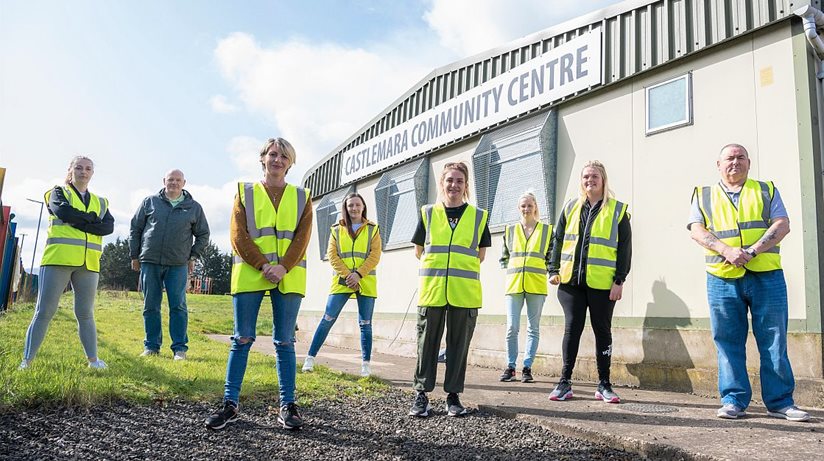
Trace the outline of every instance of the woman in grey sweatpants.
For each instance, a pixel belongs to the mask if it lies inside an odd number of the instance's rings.
[[[23,359],[19,368],[27,369],[34,358],[46,334],[50,322],[57,311],[60,296],[70,282],[74,296],[74,312],[77,320],[79,334],[90,368],[106,368],[106,364],[97,357],[97,336],[93,308],[99,277],[99,263],[102,250],[102,236],[112,234],[114,220],[108,209],[108,201],[88,191],[88,184],[94,172],[93,162],[88,157],[78,156],[71,160],[64,186],[57,186],[45,194],[49,213],[49,223],[48,236],[39,274],[39,290],[34,316],[26,334]]]

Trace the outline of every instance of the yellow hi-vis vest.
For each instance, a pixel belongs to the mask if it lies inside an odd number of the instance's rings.
[[[627,205],[611,198],[602,203],[601,208],[590,226],[590,232],[588,252],[585,264],[586,283],[590,288],[606,290],[611,288],[616,271],[618,239],[618,226],[627,211]],[[579,239],[581,212],[583,201],[579,199],[568,201],[564,208],[566,223],[564,239],[562,247],[560,267],[561,283],[569,283],[572,276],[576,246]],[[578,264],[584,264],[583,260]]]
[[[359,268],[367,258],[371,251],[372,240],[378,231],[377,225],[370,223],[364,225],[368,228],[360,231],[354,241],[345,226],[335,224],[331,229],[330,239],[335,239],[338,257],[353,271]],[[360,295],[371,297],[377,297],[377,287],[376,270],[372,270],[369,274],[361,273],[360,288]],[[344,284],[340,283],[341,275],[333,271],[331,290],[332,294],[351,293],[354,298],[354,291]]]
[[[40,265],[79,266],[85,265],[89,271],[99,272],[103,237],[81,231],[62,221],[56,216],[49,214],[49,225],[45,250]],[[102,219],[108,208],[108,200],[89,192],[89,206],[85,206],[82,199],[77,195],[71,186],[63,186],[63,192],[72,207],[80,211],[93,213]],[[45,203],[49,203],[53,188],[44,194]]]
[[[291,243],[300,218],[308,202],[309,190],[286,184],[278,209],[276,210],[263,184],[259,182],[253,183],[238,183],[238,194],[246,212],[246,222],[249,235],[267,260],[276,265],[285,254]],[[233,258],[231,277],[231,294],[270,290],[276,288],[282,293],[296,293],[305,296],[306,280],[306,256],[284,276],[278,284],[273,284],[266,279],[261,271],[248,264],[235,251]]]
[[[506,227],[505,234],[505,244],[509,251],[509,260],[507,266],[507,285],[506,294],[514,294],[525,293],[547,295],[547,277],[546,256],[551,240],[552,225],[538,222],[529,238],[525,236],[523,228],[519,222]]]
[[[482,290],[480,279],[479,241],[482,233],[486,226],[488,212],[468,204],[456,226],[453,230],[448,221],[444,205],[439,203],[434,205],[424,206],[421,210],[423,223],[426,230],[424,251],[419,270],[419,306],[428,307],[441,307],[447,305],[466,308],[480,308],[482,304]]]
[[[770,204],[774,195],[774,186],[772,182],[765,182],[747,179],[741,190],[737,210],[730,199],[719,183],[713,186],[696,187],[694,193],[707,225],[707,229],[727,246],[745,249],[756,243],[766,232],[770,225]],[[780,250],[778,244],[776,246],[758,255],[742,267],[726,263],[726,259],[714,251],[705,249],[705,260],[707,272],[718,277],[732,279],[743,277],[747,270],[755,272],[762,272],[781,269]]]

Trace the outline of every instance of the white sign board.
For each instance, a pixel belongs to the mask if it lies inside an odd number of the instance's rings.
[[[601,29],[595,29],[522,64],[417,116],[398,126],[346,151],[341,162],[341,184],[348,183],[469,134],[590,87],[601,84]]]

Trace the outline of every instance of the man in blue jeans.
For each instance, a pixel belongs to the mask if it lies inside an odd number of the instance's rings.
[[[695,187],[688,227],[692,239],[704,248],[711,327],[718,358],[718,383],[723,405],[716,414],[719,418],[734,419],[744,416],[752,397],[746,362],[746,344],[748,333],[748,310],[752,319],[752,328],[760,356],[760,378],[763,400],[770,416],[796,421],[807,421],[810,415],[794,406],[794,378],[787,352],[787,333],[788,313],[787,290],[780,259],[779,244],[789,232],[789,218],[778,191],[771,182],[748,179],[750,160],[746,149],[738,144],[728,144],[721,149],[717,163],[721,179],[716,185]]]
[[[183,172],[179,170],[170,170],[163,179],[164,188],[157,193],[145,198],[132,219],[129,243],[132,269],[139,272],[144,299],[144,325],[146,333],[143,356],[158,356],[162,341],[160,312],[163,291],[165,287],[169,306],[169,331],[172,343],[171,347],[175,360],[185,360],[188,348],[186,291],[188,276],[193,270],[195,262],[209,242],[210,231],[202,208],[183,187],[186,183]]]

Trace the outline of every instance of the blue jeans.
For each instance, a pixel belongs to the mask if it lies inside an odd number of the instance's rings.
[[[172,352],[188,350],[188,338],[187,334],[188,314],[186,299],[186,291],[188,272],[188,265],[178,265],[172,266],[141,262],[140,267],[141,284],[144,297],[144,306],[143,313],[146,336],[144,342],[144,348],[148,350],[159,351],[162,343],[161,312],[162,295],[165,287],[169,308],[169,333],[172,341],[171,348]]]
[[[308,355],[315,357],[324,343],[332,327],[336,321],[348,299],[350,298],[350,294],[345,293],[329,294],[324,315],[315,331]],[[370,361],[372,345],[372,319],[375,301],[373,297],[363,296],[357,292],[358,311],[361,343],[362,357],[362,361]]]
[[[295,293],[283,294],[274,288],[270,293],[273,315],[273,339],[276,355],[276,368],[278,379],[281,405],[295,402],[296,363],[295,352],[295,327],[298,313],[303,296]],[[224,401],[230,401],[237,404],[248,360],[249,351],[256,337],[256,325],[258,315],[265,291],[233,294],[234,322],[234,334],[231,339],[232,343],[228,359],[224,397]]]
[[[794,379],[787,353],[787,341],[788,306],[786,284],[782,270],[758,273],[747,271],[743,278],[735,279],[724,279],[707,274],[707,288],[712,332],[718,355],[718,384],[723,404],[733,404],[745,409],[750,404],[752,392],[746,365],[746,343],[748,332],[747,311],[751,314],[753,332],[760,355],[760,378],[763,401],[768,410],[778,410],[793,404]]]
[[[527,336],[523,366],[531,369],[538,346],[540,334],[540,320],[546,295],[523,293],[506,295],[507,313],[507,335],[506,333],[508,367],[515,368],[518,355],[518,339],[522,308],[525,300],[527,307]]]

